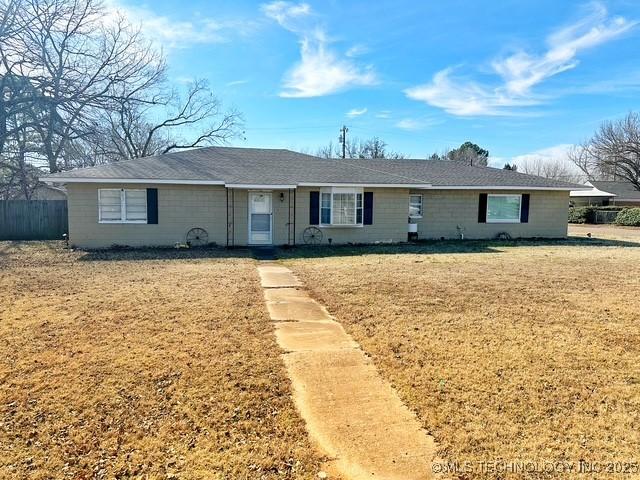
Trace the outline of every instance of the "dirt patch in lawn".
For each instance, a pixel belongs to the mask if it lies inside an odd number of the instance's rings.
[[[540,478],[564,476],[543,462],[565,461],[578,468],[580,461],[640,462],[640,275],[640,248],[566,243],[531,245],[514,243],[510,245],[480,242],[457,250],[449,244],[433,244],[422,247],[385,247],[361,248],[358,256],[353,255],[354,248],[331,248],[312,259],[290,259],[285,261],[371,357],[383,376],[393,384],[406,404],[416,412],[426,430],[435,436],[441,458],[463,465],[454,478]],[[538,470],[528,473],[495,473],[483,461],[521,465],[527,461],[539,461]]]
[[[304,425],[290,399],[290,387],[265,307],[254,261],[234,252],[234,258],[225,258],[222,250],[182,252],[152,250],[139,252],[85,253],[63,251],[59,243],[0,243],[0,474],[1,478],[227,478],[231,479],[312,478],[319,470],[320,460],[308,442]]]

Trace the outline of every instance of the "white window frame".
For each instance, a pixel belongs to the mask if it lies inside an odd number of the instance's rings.
[[[424,213],[423,208],[423,195],[421,194],[410,194],[409,196],[409,218],[422,218]],[[417,215],[413,215],[410,213],[411,211],[411,207],[412,203],[411,201],[411,197],[419,197],[420,199],[420,213]]]
[[[319,211],[320,227],[350,227],[355,228],[363,226],[364,218],[364,193],[363,188],[329,187],[323,187],[320,192]],[[334,203],[334,194],[354,194],[354,223],[341,224],[333,223]],[[330,194],[330,223],[322,223],[322,194]],[[357,195],[361,196],[362,203],[361,207],[362,213],[360,223],[357,223],[358,204]]]
[[[487,194],[486,219],[486,223],[521,223],[522,205],[522,194]],[[519,206],[518,215],[517,219],[489,219],[489,205],[491,197],[519,197]]]
[[[148,220],[148,206],[146,198],[146,189],[104,188],[106,189],[98,189],[98,222],[104,224],[147,224]],[[101,191],[120,191],[121,218],[118,220],[102,220],[101,201]],[[126,191],[132,192],[130,191],[144,192],[145,204],[145,220],[126,220]]]

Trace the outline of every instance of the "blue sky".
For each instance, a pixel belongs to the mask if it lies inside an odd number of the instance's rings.
[[[580,2],[551,0],[451,1],[354,1],[264,2],[160,1],[110,0],[111,9],[117,7],[164,49],[169,59],[171,79],[180,84],[194,78],[206,78],[226,106],[235,107],[245,115],[245,139],[234,140],[233,145],[313,150],[337,138],[341,124],[349,126],[351,136],[383,138],[392,149],[419,159],[470,140],[489,150],[495,165],[524,155],[563,156],[568,145],[580,142],[592,133],[602,120],[616,118],[640,107],[640,7],[639,1]]]

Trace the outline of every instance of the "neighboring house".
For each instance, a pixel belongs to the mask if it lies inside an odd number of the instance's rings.
[[[87,248],[108,247],[112,245],[147,246],[171,245],[186,241],[188,232],[195,228],[205,230],[196,237],[224,246],[265,245],[290,245],[320,242],[324,244],[395,242],[407,241],[409,228],[417,228],[417,237],[425,239],[456,238],[492,238],[504,232],[514,237],[566,237],[569,191],[581,186],[506,170],[471,166],[449,161],[364,159],[323,159],[286,150],[242,148],[210,147],[167,154],[58,173],[44,177],[43,181],[65,184],[68,192],[70,240],[74,245]]]
[[[585,185],[588,189],[582,190],[572,190],[570,193],[570,198],[572,205],[579,206],[608,206],[611,201],[615,199],[616,195],[612,193],[598,189],[590,182],[586,182]]]
[[[613,205],[626,206],[633,206],[640,207],[640,191],[635,188],[630,182],[620,181],[592,181],[593,186],[600,190],[612,193],[615,197],[611,200]]]
[[[30,197],[31,200],[67,200],[67,195],[66,191],[62,188],[56,187],[49,185],[42,184],[36,186]],[[25,200],[24,195],[17,195],[11,198],[13,200]]]

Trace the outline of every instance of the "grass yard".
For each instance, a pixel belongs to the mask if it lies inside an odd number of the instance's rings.
[[[284,263],[298,273],[315,297],[322,301],[371,356],[384,377],[391,382],[439,444],[439,456],[450,462],[471,462],[473,473],[459,478],[523,478],[523,474],[488,474],[480,462],[611,461],[640,462],[640,243],[577,240],[568,242],[526,243],[435,243],[422,246],[319,249],[311,253],[317,258],[294,258],[301,253],[293,249]],[[558,472],[530,473],[530,478],[559,477]]]
[[[253,259],[223,257],[223,252],[149,252],[94,254],[64,252],[59,243],[0,243],[0,478],[24,479],[73,478],[261,479],[284,478],[311,479],[319,469],[320,459],[316,457],[290,398],[290,388],[266,310]]]

